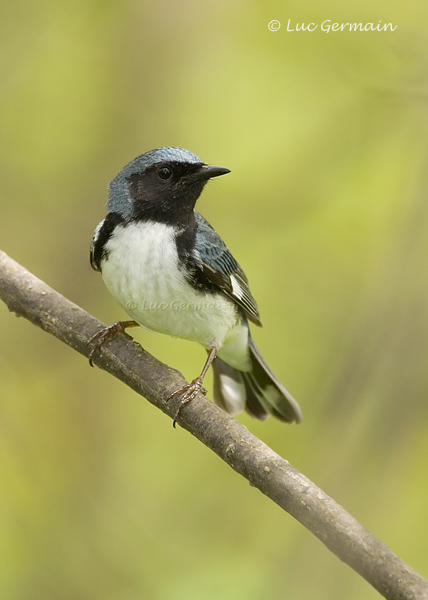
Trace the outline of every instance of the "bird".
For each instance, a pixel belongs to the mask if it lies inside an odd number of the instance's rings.
[[[208,353],[202,372],[191,382],[173,392],[168,399],[179,396],[180,401],[174,424],[184,406],[200,392],[207,394],[202,382],[210,366],[213,370],[213,396],[216,403],[231,415],[236,415],[245,410],[253,417],[264,421],[270,414],[283,422],[300,423],[302,416],[299,405],[271,371],[255,344],[250,332],[250,323],[261,327],[259,310],[244,272],[216,231],[194,207],[209,179],[230,173],[229,169],[204,163],[198,156],[182,148],[166,146],[150,150],[130,161],[110,182],[108,188],[107,215],[96,227],[91,245],[90,260],[92,268],[100,273],[107,288],[132,320],[118,322],[97,332],[90,341],[90,363],[101,346],[130,327],[140,326],[148,330],[200,343]]]

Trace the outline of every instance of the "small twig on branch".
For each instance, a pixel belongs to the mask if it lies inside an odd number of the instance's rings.
[[[178,423],[211,449],[235,470],[312,532],[335,554],[363,577],[385,597],[391,600],[428,600],[428,583],[319,488],[240,424],[200,394],[182,410]],[[89,353],[88,341],[102,327],[102,323],[65,298],[0,251],[0,297],[13,312],[45,330],[87,357]],[[123,336],[119,336],[94,356],[94,364],[118,378],[172,418],[176,413],[178,400],[166,402],[171,393],[185,383],[180,373],[161,363],[135,343]]]

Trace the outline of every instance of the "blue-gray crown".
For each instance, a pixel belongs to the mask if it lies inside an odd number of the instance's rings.
[[[167,161],[171,161],[195,164],[202,164],[201,159],[194,154],[182,148],[174,147],[163,147],[151,150],[137,157],[128,163],[109,184],[109,195],[107,205],[108,212],[115,212],[120,214],[125,217],[131,213],[132,207],[132,201],[129,193],[127,180],[130,175],[137,173],[142,173],[149,167],[157,163]]]

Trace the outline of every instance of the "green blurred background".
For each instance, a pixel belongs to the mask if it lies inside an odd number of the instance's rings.
[[[125,317],[87,262],[94,226],[104,217],[107,182],[133,157],[156,146],[179,145],[196,153],[206,162],[229,167],[233,174],[209,184],[198,207],[224,238],[247,272],[265,324],[253,334],[268,362],[300,403],[305,416],[301,426],[286,426],[273,420],[261,423],[240,415],[241,421],[333,497],[423,576],[428,578],[428,319],[427,314],[428,270],[428,5],[424,0],[345,3],[237,1],[40,1],[3,2],[0,24],[0,248],[73,301],[107,323]],[[0,596],[9,600],[136,599],[354,600],[378,598],[378,594],[307,531],[223,464],[219,459],[143,399],[28,322],[17,318],[0,305]],[[141,331],[135,337],[153,354],[191,378],[200,370],[205,354],[198,346]],[[286,32],[287,22],[393,22],[395,32]],[[269,32],[267,25],[273,18],[283,22],[280,31]]]

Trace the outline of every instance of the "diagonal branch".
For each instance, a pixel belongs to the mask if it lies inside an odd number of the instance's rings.
[[[236,471],[306,527],[334,553],[363,577],[385,597],[391,600],[428,600],[428,582],[422,578],[324,492],[240,424],[200,394],[184,408],[178,419],[179,424],[211,449]],[[53,335],[88,358],[88,341],[102,327],[102,323],[65,298],[0,251],[0,297],[12,311]],[[185,383],[180,373],[161,363],[135,343],[121,335],[94,356],[94,364],[116,377],[173,418],[177,411],[178,400],[168,402],[164,401],[173,391]]]

